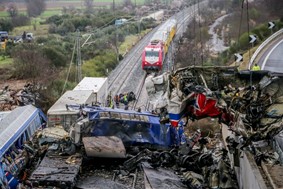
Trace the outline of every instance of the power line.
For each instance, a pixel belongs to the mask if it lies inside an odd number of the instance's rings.
[[[244,1],[246,0],[242,0],[241,10],[241,14],[240,23],[238,34],[238,46],[240,44],[239,39],[240,39],[241,31],[242,19],[243,15]]]
[[[250,2],[246,1],[247,5],[247,24],[248,36],[250,36],[250,32],[249,23],[249,3]],[[250,55],[250,47],[249,50],[249,61],[251,56]]]
[[[199,30],[200,38],[201,52],[201,56],[200,54],[201,58],[201,64],[203,67],[203,47],[202,40],[201,27],[200,18],[201,20],[200,15],[200,10],[199,3],[200,5],[199,1],[200,0],[198,0],[197,4],[198,8],[198,12],[199,20],[198,18]]]
[[[61,94],[62,96],[64,92],[66,87],[67,82],[69,77],[72,64],[75,52],[76,48],[75,48],[77,44],[77,40],[75,40],[75,41],[72,54],[71,60],[69,65],[69,69],[68,70],[66,79],[62,90]]]
[[[81,55],[80,40],[80,33],[78,29],[77,32],[77,48],[76,46],[77,52],[77,65],[76,63],[77,67],[77,83],[79,83],[82,79],[81,63]]]

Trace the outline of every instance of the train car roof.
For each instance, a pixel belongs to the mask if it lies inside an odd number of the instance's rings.
[[[66,105],[71,104],[76,105],[87,104],[92,102],[96,99],[91,99],[94,98],[94,94],[92,90],[69,90],[71,91],[66,91],[52,106],[48,111],[47,113],[48,115],[53,114],[63,113],[66,114],[75,112],[73,111],[69,111],[66,106]]]
[[[168,31],[171,30],[172,27],[176,26],[177,22],[175,19],[170,19],[168,20],[160,26],[156,32],[154,34],[150,40],[150,41],[157,40],[162,41],[166,40],[169,34]]]
[[[18,138],[25,130],[28,126],[29,121],[33,120],[33,118],[39,114],[39,110],[35,107],[31,105],[26,105],[28,106],[19,107],[13,110],[0,121],[0,158]]]
[[[131,114],[144,115],[149,116],[158,117],[158,115],[153,114],[149,112],[140,112],[133,110],[127,110],[116,108],[115,109],[107,107],[84,107],[83,110],[89,113],[100,112],[111,112],[116,113]]]
[[[107,79],[108,78],[102,77],[84,77],[80,82],[73,90],[92,90],[94,92],[98,92],[103,85]]]
[[[0,121],[4,119],[4,117],[5,117],[10,113],[12,112],[10,111],[2,111],[4,112],[0,112]]]

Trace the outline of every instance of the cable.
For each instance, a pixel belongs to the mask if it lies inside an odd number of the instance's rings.
[[[195,39],[196,33],[196,16],[195,18],[196,11],[196,7],[197,6],[193,5],[194,17],[193,25],[194,35],[195,40],[194,41],[194,45],[193,60],[193,64],[195,67],[195,57],[196,51],[195,53],[197,45],[196,42],[196,37]]]
[[[247,24],[248,36],[250,36],[249,22],[249,4],[248,0],[246,1],[247,5]],[[250,59],[250,47],[249,49],[249,61]]]
[[[65,81],[61,94],[61,96],[62,96],[65,90],[67,82],[69,77],[70,71],[72,65],[73,59],[75,52],[76,48],[75,48],[77,44],[77,40],[76,39],[74,45],[71,59],[68,71],[66,80]]]
[[[247,9],[247,23],[248,37],[250,36],[249,20],[249,4],[248,0],[246,1],[247,5],[246,7]],[[253,72],[251,70],[250,75],[250,86],[252,86],[252,76]],[[248,49],[249,55],[249,61],[251,57],[250,53],[251,55],[250,49],[251,48]]]
[[[240,23],[238,35],[238,46],[240,44],[239,39],[240,41],[241,30],[242,20],[243,14],[243,10],[244,6],[243,8],[244,4],[244,1],[246,0],[242,0],[241,10],[241,14]]]
[[[199,21],[198,19],[199,23],[199,30],[200,38],[201,52],[201,64],[203,67],[203,46],[202,42],[201,27],[200,20],[200,16],[199,17]],[[200,15],[199,1],[200,0],[198,0],[197,4],[198,8],[198,15]]]

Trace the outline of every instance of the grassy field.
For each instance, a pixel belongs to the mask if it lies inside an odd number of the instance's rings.
[[[47,18],[54,15],[60,14],[63,7],[75,6],[76,8],[80,9],[84,9],[84,4],[83,0],[77,0],[59,1],[61,0],[54,1],[50,0],[52,1],[46,1],[46,11],[41,15],[39,16],[42,18]],[[125,1],[123,0],[94,0],[94,6],[98,8],[103,7],[111,8],[111,6],[113,2],[114,1],[116,5],[121,4]],[[26,8],[24,3],[17,3],[18,11],[19,9],[19,14],[26,14]],[[144,4],[145,0],[132,0],[132,2],[133,4],[142,5]],[[7,12],[8,11],[0,11],[0,18],[7,17],[9,16]]]
[[[13,59],[12,61],[12,58],[11,58],[0,56],[0,68],[3,68],[8,65],[12,63]]]
[[[11,32],[9,32],[9,35],[15,36],[22,35],[23,31],[30,32],[32,32],[36,38],[36,36],[40,36],[47,35],[48,33],[48,31],[49,25],[39,25],[38,21],[36,25],[36,30],[34,30],[34,26],[32,25],[18,27],[14,28],[15,29]]]

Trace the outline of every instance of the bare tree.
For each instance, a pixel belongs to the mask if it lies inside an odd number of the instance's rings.
[[[265,5],[267,6],[265,7],[268,7],[270,13],[275,16],[282,17],[283,17],[282,8],[283,10],[283,1],[281,0],[263,0]]]
[[[29,17],[34,17],[38,16],[43,12],[45,11],[46,7],[46,5],[45,0],[25,0],[26,5],[27,9],[27,13]]]
[[[90,14],[94,12],[94,7],[93,0],[84,0],[85,10],[86,14]]]
[[[132,4],[131,0],[124,0],[123,2],[123,6],[126,7],[133,7],[133,2]]]
[[[7,11],[10,16],[11,18],[12,16],[12,18],[17,16],[18,14],[18,9],[15,3],[9,3],[7,7]]]

